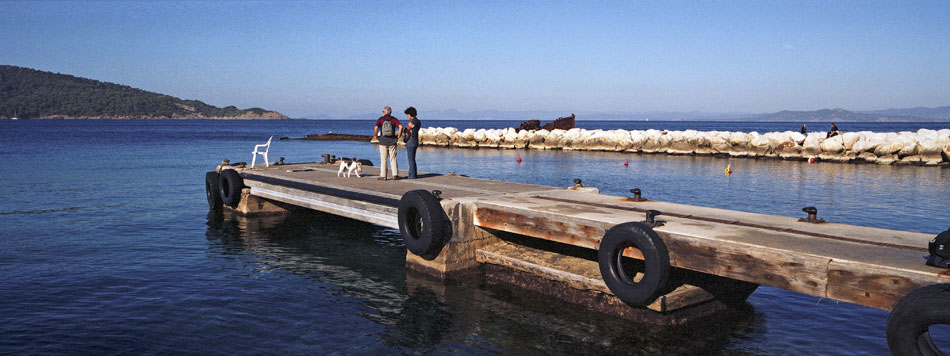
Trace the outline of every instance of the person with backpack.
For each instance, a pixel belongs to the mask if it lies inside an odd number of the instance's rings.
[[[387,180],[387,162],[391,166],[392,180],[399,180],[396,156],[397,139],[402,132],[402,126],[398,119],[391,115],[392,109],[387,105],[383,110],[383,116],[378,118],[373,130],[373,135],[378,141],[381,161],[380,166],[380,176],[377,180]]]

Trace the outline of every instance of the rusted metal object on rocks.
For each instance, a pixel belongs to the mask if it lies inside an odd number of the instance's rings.
[[[543,125],[542,128],[546,130],[551,131],[555,129],[568,130],[575,128],[575,116],[572,112],[571,116],[565,117],[560,117],[553,122]]]

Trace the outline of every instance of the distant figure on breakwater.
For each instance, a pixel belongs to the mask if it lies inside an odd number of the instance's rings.
[[[801,134],[805,135],[807,132],[806,124],[804,123],[803,123],[800,130]]]
[[[397,137],[402,131],[403,127],[396,117],[391,116],[391,107],[387,106],[382,111],[383,115],[377,119],[376,123],[373,130],[373,136],[378,138],[380,156],[381,160],[380,167],[380,176],[377,180],[387,180],[387,161],[391,167],[392,179],[397,180],[401,178],[397,176],[398,170],[396,157]]]
[[[419,131],[421,128],[421,123],[417,116],[417,110],[413,107],[409,106],[404,112],[409,122],[407,127],[408,131],[408,138],[406,142],[407,156],[409,166],[408,179],[416,179],[417,175],[417,169],[415,156],[419,143]]]
[[[838,135],[839,133],[838,128],[833,122],[830,126],[830,131],[827,133],[826,138],[830,138]]]

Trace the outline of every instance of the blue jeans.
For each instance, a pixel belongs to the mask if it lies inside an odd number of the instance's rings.
[[[415,157],[416,151],[419,145],[418,140],[409,140],[406,144],[407,152],[407,156],[409,167],[408,178],[413,179],[417,178],[417,169]]]

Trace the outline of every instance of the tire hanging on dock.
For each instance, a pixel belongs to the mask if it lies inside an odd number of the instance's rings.
[[[662,293],[666,291],[670,270],[670,258],[664,242],[652,228],[645,224],[637,222],[629,222],[617,225],[608,230],[601,241],[598,253],[598,262],[603,280],[612,293],[627,304],[636,305],[647,305],[652,302]],[[629,265],[641,262],[623,257],[623,250],[632,247],[640,250],[644,258],[642,262],[643,277],[638,281],[633,280],[635,275],[629,269]]]
[[[216,171],[211,171],[206,173],[205,179],[206,187],[206,195],[209,206],[212,210],[217,210],[221,208],[223,203],[221,197],[219,190],[219,175]]]
[[[886,328],[886,336],[889,349],[895,355],[920,355],[924,356],[945,354],[935,345],[929,331],[929,327],[935,325],[950,325],[950,284],[936,284],[917,289],[902,298],[892,312],[887,321]]]
[[[404,194],[400,200],[398,210],[398,222],[401,235],[410,252],[426,259],[431,259],[435,257],[447,241],[451,240],[451,224],[438,199],[431,192],[424,190],[413,190]]]
[[[243,180],[239,174],[234,169],[226,169],[221,172],[219,179],[219,193],[223,204],[233,208],[237,206],[241,198],[241,192],[244,187]]]

